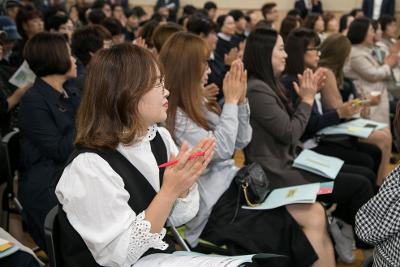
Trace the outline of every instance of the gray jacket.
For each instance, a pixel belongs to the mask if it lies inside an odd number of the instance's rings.
[[[308,103],[300,102],[294,110],[294,114],[290,115],[284,104],[274,90],[264,82],[258,79],[250,78],[248,82],[248,98],[251,111],[250,122],[253,129],[252,139],[246,150],[246,156],[249,161],[259,163],[269,175],[273,187],[282,187],[299,184],[303,184],[319,180],[311,174],[307,174],[292,167],[293,162],[296,155],[296,149],[300,144],[300,139],[306,127],[312,108]]]

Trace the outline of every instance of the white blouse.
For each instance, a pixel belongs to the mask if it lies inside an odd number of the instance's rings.
[[[82,153],[74,159],[72,163],[66,167],[56,188],[56,195],[67,215],[69,222],[80,235],[88,247],[97,263],[104,266],[131,266],[150,248],[165,250],[169,246],[163,241],[166,231],[164,227],[159,233],[150,233],[151,223],[145,219],[145,210],[137,215],[127,203],[131,195],[125,190],[123,180],[111,167],[107,162],[95,153]],[[116,149],[122,154],[141,172],[157,192],[160,190],[158,165],[151,149],[150,141],[154,139],[157,130],[166,145],[168,155],[177,154],[178,150],[168,131],[164,128],[154,126],[149,129],[147,136],[140,142],[129,146],[120,144]],[[177,199],[169,217],[170,223],[176,226],[182,225],[193,218],[197,214],[199,207],[199,195],[196,183],[185,199]]]

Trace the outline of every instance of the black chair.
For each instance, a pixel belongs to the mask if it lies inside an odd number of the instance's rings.
[[[53,267],[61,267],[61,262],[59,253],[59,249],[60,249],[58,240],[59,238],[58,234],[59,232],[59,226],[57,218],[59,209],[58,205],[54,207],[53,207],[47,215],[45,221],[44,227],[46,247],[47,247],[47,254],[49,261],[50,266]]]
[[[373,265],[373,257],[372,255],[370,256],[362,262],[361,267],[372,267]]]
[[[2,159],[0,164],[2,164],[1,168],[3,169],[2,175],[4,175],[6,180],[6,185],[5,189],[3,193],[2,208],[6,215],[6,230],[9,231],[9,226],[10,214],[21,214],[23,209],[21,204],[17,198],[14,191],[14,179],[18,177],[19,148],[19,131],[20,130],[16,129],[6,135],[2,138],[0,148],[0,152]]]

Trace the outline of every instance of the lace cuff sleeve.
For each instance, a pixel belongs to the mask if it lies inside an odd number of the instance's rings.
[[[153,248],[163,250],[167,249],[168,244],[163,241],[163,239],[166,233],[166,229],[164,228],[158,233],[150,233],[151,223],[145,219],[145,212],[143,211],[142,213],[138,214],[136,218],[133,222],[130,227],[130,241],[128,247],[128,261],[132,264],[139,260],[139,259],[148,249]]]

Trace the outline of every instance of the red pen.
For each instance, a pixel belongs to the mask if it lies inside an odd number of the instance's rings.
[[[175,164],[178,163],[178,160],[174,160],[167,162],[158,166],[160,168],[167,167]],[[204,156],[205,154],[205,152],[196,152],[189,156],[189,160],[191,160],[197,157]]]

